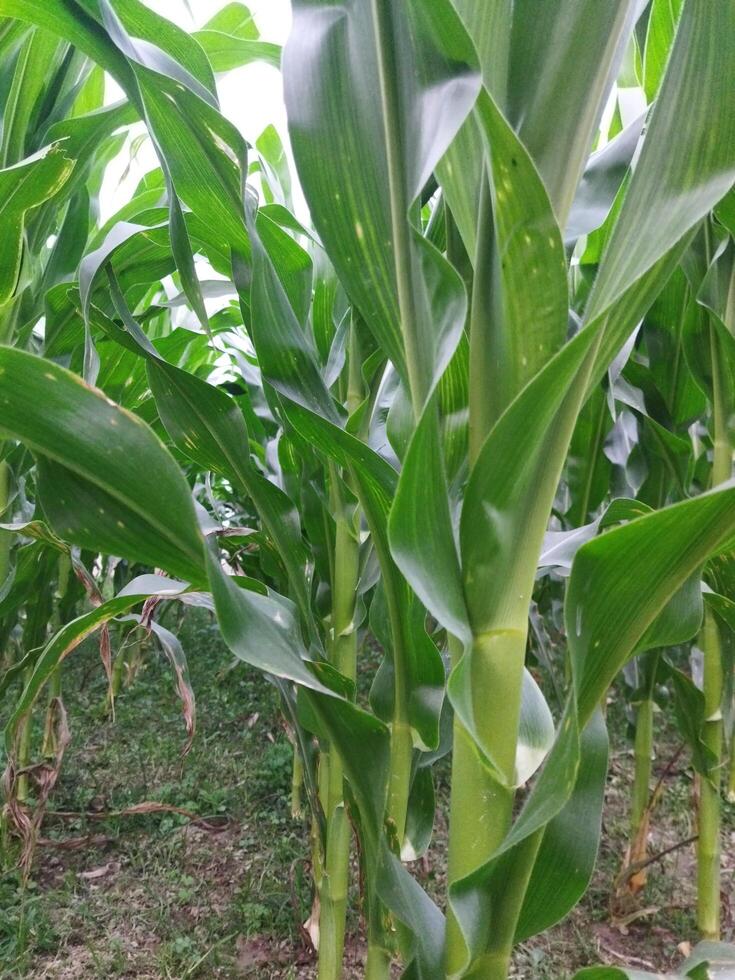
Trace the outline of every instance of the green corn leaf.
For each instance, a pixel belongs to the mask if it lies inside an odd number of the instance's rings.
[[[414,860],[426,853],[431,842],[436,810],[436,799],[433,779],[430,767],[417,768],[412,780],[407,812],[405,836],[402,852],[407,860]]]
[[[640,517],[585,544],[575,556],[565,607],[575,691],[581,724],[587,730],[608,685],[665,609],[667,602],[731,536],[735,522],[732,500],[735,490],[725,489]],[[551,755],[524,808],[501,848],[486,866],[451,886],[450,897],[462,924],[470,958],[480,958],[488,937],[485,924],[503,907],[503,892],[514,879],[510,869],[524,858],[524,849],[532,849],[531,866],[543,856],[543,866],[565,859],[554,846],[554,832],[563,824],[566,807],[573,813],[588,800],[597,814],[601,805],[605,766],[592,764],[590,789],[585,782],[591,751],[577,741],[577,708],[569,706]],[[592,867],[596,842],[588,841],[578,874],[569,876],[569,890],[559,888],[555,905],[534,910],[535,894],[527,890],[528,912],[521,911],[521,934],[530,935],[536,923],[541,929],[565,915],[586,883]]]
[[[582,235],[587,235],[601,227],[611,210],[615,199],[629,170],[632,159],[640,140],[645,118],[642,114],[604,147],[590,156],[576,192],[564,232],[565,244],[572,244]]]
[[[711,92],[713,106],[724,105],[716,93],[721,80],[723,49],[713,44],[713,35],[733,14],[729,7],[718,8],[717,25],[698,5],[686,6],[670,65],[675,79],[665,81],[641,158],[601,268],[587,314],[587,326],[527,386],[488,436],[471,478],[463,509],[460,538],[466,595],[472,626],[478,632],[497,626],[496,601],[506,621],[524,622],[531,581],[569,437],[561,429],[574,423],[582,398],[573,389],[595,377],[606,367],[669,274],[674,259],[670,253],[735,177],[735,158],[723,160],[727,153],[712,139],[709,125],[696,127],[684,105],[687,96],[680,84],[680,76],[695,77]],[[693,133],[687,148],[701,147],[703,169],[689,175],[694,182],[685,196],[675,186],[668,186],[670,207],[658,200],[666,181],[661,179],[661,167],[681,181],[690,156],[671,153],[670,129],[678,131],[677,119],[685,114]],[[633,214],[648,213],[645,202],[650,197],[667,210],[667,222],[648,222],[643,235],[632,230]],[[488,603],[485,583],[493,578],[492,567],[503,568],[508,588],[495,592]],[[523,581],[515,580],[508,569],[520,568],[519,558],[526,546],[520,542],[530,542]],[[623,220],[633,243],[626,247],[620,229]],[[640,249],[636,268],[628,265],[627,255]],[[493,461],[499,459],[513,461],[499,472]],[[725,125],[735,125],[735,113],[727,111]],[[597,350],[593,349],[593,334],[603,335]],[[516,503],[511,510],[507,504],[511,491]],[[624,266],[629,271],[622,277],[615,270]],[[499,543],[508,560],[499,560]],[[527,505],[518,503],[527,494]]]
[[[222,32],[243,39],[256,40],[260,37],[260,33],[252,13],[248,7],[237,0],[233,0],[222,7],[204,24],[203,29]]]
[[[735,180],[735,109],[725,97],[725,77],[735,63],[735,50],[719,42],[735,30],[735,8],[728,4],[705,8],[697,4],[685,3],[675,41],[637,165],[601,263],[599,273],[585,311],[588,324],[607,312],[661,262],[665,251],[680,246],[687,233],[726,194]],[[596,371],[606,368],[627,337],[631,327],[617,319],[607,323],[596,361]],[[688,112],[692,92],[717,111],[721,139],[714,139],[710,125],[697,113]],[[641,223],[640,215],[659,215],[659,221]],[[674,135],[677,145],[686,148],[686,152],[670,152]]]
[[[467,611],[462,590],[458,555],[453,530],[443,458],[435,406],[430,404],[419,423],[411,442],[404,463],[389,521],[389,534],[393,558],[422,601],[432,613],[453,635],[466,642],[470,636]]]
[[[17,58],[12,83],[3,108],[3,129],[0,147],[0,164],[4,167],[18,163],[35,147],[31,145],[33,134],[31,126],[32,116],[37,103],[42,99],[51,68],[55,63],[59,53],[59,40],[55,35],[35,28],[30,33]]]
[[[133,86],[133,76],[127,61],[111,41],[94,16],[75,2],[70,3],[65,0],[51,0],[41,5],[32,0],[0,0],[0,16],[11,17],[33,24],[58,35],[71,43],[90,57],[112,75],[127,92]],[[148,11],[151,17],[157,16]]]
[[[298,516],[291,502],[284,492],[261,475],[250,462],[247,426],[242,413],[234,400],[223,391],[165,361],[130,314],[116,280],[111,276],[113,296],[127,332],[121,336],[115,325],[96,310],[94,315],[107,331],[125,343],[132,343],[134,350],[147,358],[148,379],[164,427],[179,450],[207,469],[220,473],[241,487],[252,500],[287,569],[294,596],[307,623],[312,622],[305,574],[306,558]]]
[[[337,743],[368,829],[368,841],[377,853],[381,831],[389,734],[381,722],[339,696],[318,679],[319,664],[310,669],[290,605],[285,599],[245,591],[224,575],[218,562],[204,549],[188,487],[162,445],[139,419],[120,409],[64,369],[21,351],[0,347],[0,395],[4,431],[56,461],[53,480],[61,492],[51,526],[84,519],[74,509],[79,506],[87,525],[78,531],[84,545],[120,553],[148,564],[158,564],[192,581],[203,581],[206,554],[207,570],[223,635],[235,654],[258,668],[295,681],[313,692],[311,706],[325,732]],[[121,596],[55,636],[42,658],[43,664],[11,719],[11,729],[68,647],[110,617],[129,610],[139,597]],[[115,520],[109,530],[99,512],[99,504],[125,508],[134,520],[147,523],[135,538],[126,536]],[[61,478],[75,483],[76,496],[68,499]],[[12,385],[6,384],[12,370]]]
[[[429,5],[422,3],[339,4],[300,2],[294,3],[294,28],[284,53],[284,81],[291,139],[302,183],[316,228],[346,289],[381,346],[406,379],[408,368],[399,311],[399,289],[417,289],[419,263],[434,265],[431,255],[423,259],[408,226],[408,211],[472,105],[480,85],[473,50],[450,3],[440,0]],[[421,371],[438,379],[441,372],[431,360],[442,347],[450,355],[459,337],[438,337],[431,317],[422,317],[425,306],[415,309],[423,341],[408,353],[409,360],[424,359]],[[403,296],[404,308],[421,301],[421,295]],[[412,268],[402,267],[399,274],[395,262],[404,262],[409,252]]]
[[[256,148],[260,157],[261,165],[266,171],[268,178],[267,184],[273,194],[275,189],[273,183],[280,191],[280,199],[286,206],[291,206],[291,177],[288,160],[280,137],[274,125],[268,125],[256,141]]]
[[[116,0],[114,5],[108,0],[80,0],[95,16],[99,16],[111,40],[133,66],[139,66],[171,79],[188,89],[213,106],[217,105],[216,88],[210,63],[196,40],[172,22],[160,16],[138,0]]]
[[[60,12],[49,26],[71,40],[78,36],[79,25],[84,25],[87,52],[107,68],[110,46],[114,50],[116,63],[123,57],[124,68],[113,71],[131,100],[142,113],[178,197],[195,212],[214,222],[231,244],[247,250],[240,194],[240,165],[245,166],[247,155],[244,141],[235,127],[222,117],[217,109],[216,90],[210,65],[204,52],[195,39],[136,0],[118,0],[114,7],[106,0],[83,0],[91,17],[85,18],[82,12],[73,17],[73,35],[66,15]],[[183,236],[179,211],[173,207],[172,233],[179,258],[194,295],[188,248]],[[105,54],[100,52],[100,36],[104,38]],[[25,7],[22,16],[34,18]],[[100,17],[105,29],[94,18]]]
[[[546,825],[535,861],[516,929],[515,941],[520,942],[543,931],[560,921],[577,903],[588,887],[596,862],[599,844],[608,762],[608,742],[606,729],[601,714],[597,714],[581,735],[580,760],[573,791],[565,804]]]
[[[590,0],[569,0],[542,7],[530,0],[519,3],[501,0],[490,7],[478,0],[456,0],[456,6],[480,57],[485,86],[529,152],[543,180],[560,226],[565,226],[599,118],[635,21],[638,5],[634,0],[602,5]],[[476,256],[483,151],[479,132],[472,118],[462,129],[437,172],[470,258]]]
[[[704,694],[687,675],[673,667],[669,667],[669,675],[672,682],[674,709],[674,714],[680,734],[689,747],[693,768],[701,775],[706,778],[720,762],[704,740],[706,717]]]
[[[36,660],[30,677],[26,683],[22,692],[5,727],[6,745],[10,752],[18,724],[33,703],[40,690],[56,669],[61,661],[68,655],[85,639],[110,620],[126,613],[153,595],[172,596],[187,586],[183,583],[172,583],[161,592],[135,592],[115,597],[74,619],[63,627],[45,646]]]
[[[695,978],[701,976],[702,980],[727,980],[729,974],[735,967],[735,946],[731,944],[722,942],[703,941],[697,945],[682,967],[687,976]],[[707,966],[710,975],[708,979],[707,973],[696,973],[702,966]]]
[[[140,419],[109,402],[101,393],[85,385],[78,377],[52,363],[5,346],[0,349],[0,404],[2,408],[2,428],[5,434],[22,441],[43,460],[39,491],[52,527],[62,538],[91,548],[104,546],[105,551],[166,568],[180,578],[195,582],[203,580],[202,542],[197,526],[189,488],[166,449]]]
[[[247,153],[243,139],[235,128],[214,108],[195,94],[144,68],[137,68],[136,77],[145,108],[146,120],[162,158],[166,161],[177,195],[193,212],[214,225],[232,246],[246,251],[248,243],[244,225],[240,192],[240,167],[245,165]]]
[[[248,202],[247,214],[252,253],[253,273],[250,288],[250,302],[254,315],[251,330],[260,366],[264,375],[283,396],[336,423],[340,421],[340,414],[329,392],[322,376],[316,351],[310,338],[301,327],[271,258],[264,247],[257,229],[252,202]],[[247,291],[247,277],[234,268],[240,293]]]
[[[636,0],[601,5],[592,0],[568,0],[541,7],[532,0],[513,4],[507,89],[501,106],[534,160],[543,179],[560,225],[565,224],[592,140],[641,6]]]
[[[156,229],[164,226],[158,225],[151,227],[124,221],[118,221],[113,227],[99,246],[92,251],[87,252],[80,264],[79,273],[79,294],[82,311],[85,321],[89,324],[91,303],[95,288],[99,285],[99,278],[106,265],[112,258],[116,252],[137,236],[148,236]]]
[[[577,972],[573,980],[688,980],[727,980],[731,976],[735,959],[735,947],[726,943],[705,941],[698,944],[682,966],[681,971],[675,974],[655,974],[633,970],[622,967],[592,967]]]
[[[299,684],[319,727],[337,747],[358,804],[365,834],[364,841],[371,853],[377,854],[381,843],[389,742],[388,730],[378,719],[343,698],[319,680],[319,664],[310,665],[299,636],[298,626],[288,603],[281,597],[262,596],[240,588],[222,572],[219,563],[209,554],[210,581],[219,623],[226,642],[236,656],[259,669]],[[327,672],[322,674],[327,680],[331,675]]]
[[[526,784],[542,765],[553,745],[555,734],[554,720],[545,697],[533,676],[528,669],[524,669],[522,684],[520,713],[518,727],[513,785],[520,787]]]
[[[576,554],[566,598],[565,613],[570,653],[575,673],[575,686],[582,720],[589,716],[614,677],[635,650],[667,601],[705,561],[726,543],[735,530],[734,489],[721,489],[638,518],[587,543]],[[697,622],[689,620],[690,636],[697,630]],[[688,637],[679,634],[679,643]]]
[[[406,584],[392,560],[388,540],[388,517],[397,486],[397,475],[390,465],[371,449],[349,433],[316,414],[292,403],[287,409],[288,418],[303,437],[352,474],[358,495],[380,562],[384,586],[392,606],[392,633],[394,668],[402,672],[404,696],[407,700],[407,716],[418,742],[428,748],[435,748],[439,739],[439,721],[444,689],[444,666],[437,648],[427,635],[424,626],[425,612]]]
[[[293,681],[301,686],[330,696],[332,692],[309,667],[292,605],[281,597],[276,598],[238,587],[234,580],[222,572],[218,560],[208,553],[208,563],[211,587],[220,628],[227,644],[237,657],[266,672]]]
[[[43,277],[42,288],[44,292],[54,284],[72,276],[76,271],[84,251],[89,233],[90,213],[90,200],[86,189],[82,188],[70,200],[65,219],[49,257]]]
[[[281,49],[279,45],[263,41],[257,38],[244,38],[216,29],[206,27],[193,35],[202,47],[212,67],[215,72],[225,72],[255,62],[264,62],[279,69],[281,58]]]
[[[0,308],[9,301],[15,290],[19,275],[22,254],[24,222],[27,212],[55,195],[67,180],[74,166],[74,161],[67,156],[62,145],[56,144],[12,166],[0,171],[0,220],[4,234],[0,240]]]
[[[694,225],[732,184],[734,161],[714,145],[709,126],[698,126],[691,113],[686,116],[692,141],[686,148],[700,147],[705,169],[692,171],[683,152],[672,159],[670,132],[678,132],[676,119],[686,112],[686,94],[680,78],[702,79],[714,107],[724,104],[718,94],[723,66],[719,59],[733,56],[714,41],[716,32],[729,29],[730,8],[718,8],[717,24],[707,19],[702,8],[687,5],[644,150],[610,241],[587,313],[587,327],[543,369],[506,411],[489,436],[474,468],[465,500],[460,534],[465,591],[473,630],[478,636],[489,630],[525,629],[525,617],[541,542],[576,415],[584,398],[579,386],[588,388],[602,373],[670,274]],[[457,910],[472,958],[480,957],[487,935],[478,930],[476,901],[498,902],[497,863],[491,862],[452,887],[452,906]],[[454,669],[448,691],[461,718],[492,760],[493,731],[481,734],[482,716],[472,707],[473,673],[487,670],[487,658],[473,657],[470,650]],[[668,194],[672,203],[665,222],[647,224],[643,239],[633,231],[633,212],[638,223],[642,208]],[[517,842],[520,868],[528,861],[529,836],[522,835],[517,821],[508,840]],[[628,252],[619,231],[622,220],[636,246],[642,246],[635,265],[627,266]],[[503,590],[494,590],[490,603],[479,600],[485,583],[496,580],[492,568],[503,569]],[[506,480],[513,481],[515,500],[528,499],[528,504],[509,509],[505,503],[507,489],[494,496]],[[553,750],[536,788],[536,798],[543,802],[542,781],[559,749]],[[587,719],[602,690],[583,702],[582,723]],[[547,809],[546,823],[564,806],[563,798]],[[499,472],[493,461],[500,458],[515,463]],[[577,763],[572,764],[566,782],[570,795]],[[633,651],[631,647],[611,669],[611,677]],[[696,562],[671,590],[669,596],[694,572]],[[633,641],[635,646],[655,618],[654,614]],[[556,389],[553,377],[567,380],[565,388]],[[663,165],[674,180],[659,179]],[[593,334],[604,336],[595,351]],[[529,803],[524,811],[532,815],[537,806]],[[724,126],[734,124],[728,109]],[[513,528],[514,517],[521,522]]]
[[[471,427],[471,452],[474,457],[490,426],[529,380],[548,362],[566,340],[568,308],[566,263],[561,235],[546,190],[529,155],[487,92],[478,99],[476,114],[488,159],[492,218],[481,213],[478,225],[478,257],[472,305],[470,367]],[[479,207],[489,207],[484,196]]]
[[[264,248],[248,211],[254,273],[251,294],[254,342],[263,374],[287,402],[285,408],[290,421],[301,434],[351,473],[378,553],[386,589],[392,604],[394,666],[403,679],[400,685],[406,699],[406,715],[419,742],[428,747],[435,747],[438,741],[438,724],[442,698],[444,671],[438,651],[427,636],[422,622],[423,612],[393,564],[387,541],[387,519],[396,484],[396,472],[375,453],[339,426],[339,415],[320,371],[317,353],[298,323],[279,280],[271,257]]]
[[[648,101],[652,102],[656,96],[665,71],[666,65],[684,0],[653,0],[648,22],[644,53],[643,74],[643,85]]]
[[[569,405],[571,387],[592,347],[593,331],[581,331],[530,383],[499,420],[486,441],[473,471],[465,496],[460,525],[460,538],[465,594],[474,633],[481,633],[501,625],[523,625],[526,619],[531,587],[556,485],[555,475],[541,476],[537,466],[548,466],[551,458],[552,424],[559,433],[562,418],[572,421],[576,415],[576,404]],[[488,594],[487,583],[494,578],[494,569],[503,567],[505,580],[502,587]],[[535,539],[523,563],[519,549],[533,532]],[[509,461],[502,469],[493,464],[498,458]],[[513,581],[512,576],[515,568],[524,579]],[[541,490],[549,490],[547,500],[541,503]],[[566,448],[566,444],[554,450],[560,457]],[[546,447],[542,461],[538,456],[541,446]]]

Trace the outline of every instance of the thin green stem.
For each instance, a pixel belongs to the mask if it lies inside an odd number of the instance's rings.
[[[0,311],[0,344],[9,344],[12,338],[15,324],[17,304],[11,303]],[[10,468],[5,461],[0,460],[0,519],[3,519],[10,502]],[[0,586],[5,582],[10,570],[10,563],[11,535],[6,533],[0,533]],[[0,439],[0,456],[4,448],[4,441]]]
[[[11,534],[0,532],[0,586],[4,583],[10,571],[10,558]],[[0,520],[4,518],[4,513],[8,506],[9,501],[10,483],[10,473],[8,465],[4,462],[0,462]],[[3,444],[0,440],[0,451],[2,451]]]
[[[732,472],[732,449],[728,434],[728,416],[726,364],[719,345],[715,327],[710,324],[710,352],[712,367],[713,388],[712,395],[713,449],[712,486],[717,486],[730,479]]]
[[[391,958],[389,953],[379,944],[368,941],[368,947],[365,968],[365,980],[389,980],[391,973]]]
[[[338,754],[329,747],[323,754],[320,766],[320,793],[326,817],[326,852],[321,877],[318,883],[320,900],[319,980],[338,980],[342,973],[349,878],[349,857],[351,833],[344,802],[343,769]],[[334,575],[332,585],[332,636],[330,646],[330,661],[343,675],[354,681],[356,676],[357,636],[354,622],[356,595],[359,573],[359,545],[356,532],[354,512],[341,490],[341,482],[335,467],[330,467],[330,491],[336,526],[334,556]]]
[[[17,734],[17,766],[18,770],[24,769],[29,765],[31,744],[32,726],[32,713],[30,709],[19,722]],[[27,774],[20,774],[18,778],[16,795],[18,802],[23,803],[27,801],[29,794],[29,782]],[[23,678],[24,686],[28,684],[34,670],[30,667],[24,671]]]
[[[52,674],[49,683],[48,700],[44,725],[44,732],[42,748],[42,753],[46,758],[51,758],[55,755],[57,748],[54,701],[61,696],[62,690],[61,668],[59,664]]]
[[[706,608],[701,637],[701,643],[704,655],[703,678],[705,718],[703,739],[713,761],[710,772],[700,780],[698,859],[698,925],[704,939],[720,939],[720,894],[721,864],[720,851],[721,817],[720,797],[723,744],[722,702],[724,681],[722,655],[717,623],[713,613]],[[732,471],[732,451],[728,434],[728,422],[729,408],[726,394],[725,359],[720,348],[715,327],[711,322],[709,334],[712,375],[712,404],[713,446],[712,485],[716,486],[730,479]]]
[[[303,760],[297,744],[294,744],[291,791],[291,810],[292,818],[299,821],[303,815],[303,804],[302,795],[304,779],[304,769]]]
[[[49,687],[48,705],[46,709],[46,720],[43,737],[43,754],[50,757],[56,754],[57,745],[56,738],[54,700],[61,697],[61,663],[51,675]],[[72,565],[70,556],[63,552],[59,556],[57,568],[56,592],[52,622],[52,632],[56,633],[63,625],[63,607],[69,587]]]
[[[636,724],[634,754],[634,781],[631,811],[631,840],[635,841],[648,806],[650,794],[650,783],[652,767],[653,741],[653,724],[654,704],[651,699],[646,698],[639,703],[636,715]]]
[[[411,399],[416,420],[420,417],[429,389],[430,373],[426,368],[428,351],[422,346],[412,287],[411,234],[408,218],[409,202],[402,162],[400,96],[393,44],[394,33],[391,20],[391,0],[372,0],[372,6],[384,125],[392,231],[392,241],[397,293]]]
[[[634,754],[634,780],[631,809],[631,847],[635,847],[641,826],[650,804],[650,786],[654,748],[653,726],[654,720],[654,692],[660,655],[658,651],[651,651],[639,657],[638,664],[644,690],[636,711]],[[639,860],[644,854],[630,856],[631,861]],[[645,847],[645,841],[641,844]]]
[[[344,806],[342,765],[336,752],[330,751],[322,757],[323,773],[322,799],[326,814],[326,852],[319,887],[320,908],[319,929],[319,953],[318,980],[338,980],[342,976],[349,870],[350,827]]]
[[[704,683],[705,719],[703,740],[715,762],[708,774],[701,777],[700,789],[698,852],[698,927],[703,939],[716,940],[720,939],[720,883],[721,875],[720,846],[721,824],[720,799],[723,726],[721,711],[723,688],[722,660],[718,627],[714,614],[706,608],[701,638],[704,657]]]
[[[493,260],[493,219],[488,174],[483,170],[478,213],[477,239],[471,300],[470,321],[469,394],[469,454],[470,466],[474,466],[483,444],[497,417],[494,400],[498,393],[493,391],[496,372],[492,361],[498,355],[489,341],[486,328],[491,316],[490,310],[491,302],[489,285]]]
[[[359,407],[365,396],[364,385],[362,375],[362,356],[360,340],[356,327],[355,318],[356,314],[353,313],[349,331],[348,344],[348,366],[347,389],[345,403],[349,415],[353,414]]]
[[[595,463],[599,455],[604,432],[604,423],[608,409],[606,397],[602,396],[596,413],[594,434],[591,446],[589,450],[589,457],[590,465],[587,471],[582,492],[581,501],[578,512],[579,523],[584,524],[588,518],[592,487],[595,471]]]
[[[109,706],[112,707],[115,698],[119,695],[122,685],[122,681],[126,660],[126,650],[123,649],[118,652],[113,664],[111,682],[107,697]]]
[[[404,840],[413,751],[412,733],[408,714],[408,681],[406,675],[406,654],[401,610],[396,599],[397,589],[386,579],[395,573],[389,557],[381,556],[381,564],[386,582],[386,593],[394,657],[394,697],[391,735],[389,773],[386,817],[391,824],[397,841],[401,845]]]

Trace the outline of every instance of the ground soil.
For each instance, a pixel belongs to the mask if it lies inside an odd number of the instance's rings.
[[[314,955],[302,925],[310,911],[308,826],[290,813],[290,746],[280,720],[275,692],[260,676],[241,665],[233,668],[213,626],[198,614],[181,628],[197,698],[197,733],[190,753],[182,755],[185,737],[174,686],[163,658],[151,647],[135,677],[119,699],[114,723],[104,709],[105,687],[93,645],[82,648],[63,674],[65,698],[74,737],[49,806],[28,889],[22,889],[17,872],[9,868],[0,877],[0,977],[42,980],[90,980],[94,978],[252,978],[256,980],[309,980],[315,976]],[[636,896],[613,887],[626,848],[632,762],[622,696],[612,691],[608,714],[613,744],[600,857],[592,885],[578,908],[560,925],[517,949],[512,976],[526,980],[567,980],[579,967],[603,962],[654,971],[671,970],[695,941],[695,845],[676,846],[695,834],[693,776],[685,752],[669,767],[651,829],[649,854],[675,849],[647,869],[647,883]],[[446,769],[438,769],[439,810],[432,847],[414,869],[428,890],[439,898],[443,891],[446,850]],[[732,938],[735,858],[735,812],[726,806],[724,831],[723,918],[727,938]],[[677,737],[664,712],[657,717],[656,779],[677,750]],[[359,916],[352,914],[346,960],[346,980],[361,977],[364,949]],[[147,800],[177,808],[132,815],[124,811]]]

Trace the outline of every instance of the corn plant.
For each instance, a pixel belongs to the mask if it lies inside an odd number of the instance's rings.
[[[235,656],[276,679],[311,781],[323,979],[340,976],[351,821],[359,838],[368,933],[367,978],[387,978],[396,956],[410,978],[507,978],[514,945],[563,919],[585,891],[597,857],[608,741],[601,705],[614,678],[635,657],[689,641],[702,629],[705,664],[700,852],[700,925],[706,938],[717,938],[719,785],[722,767],[723,662],[716,616],[727,622],[733,597],[726,573],[735,529],[729,434],[731,292],[729,193],[735,179],[735,109],[727,87],[735,72],[735,9],[728,3],[658,2],[575,0],[483,4],[474,0],[293,0],[294,28],[282,62],[291,145],[314,228],[305,230],[288,212],[288,178],[273,176],[267,138],[254,168],[253,149],[219,110],[215,72],[248,58],[275,55],[242,30],[249,18],[233,3],[192,37],[133,0],[0,0],[10,38],[22,23],[63,40],[117,79],[126,101],[96,113],[110,126],[142,119],[161,163],[116,219],[98,232],[47,314],[45,357],[11,346],[0,347],[1,430],[34,456],[35,503],[60,539],[168,573],[143,577],[56,632],[37,658],[5,731],[10,749],[37,694],[81,636],[134,609],[145,599],[210,593],[223,637]],[[599,514],[620,491],[600,460],[607,403],[626,398],[624,370],[641,320],[644,352],[656,318],[683,275],[694,291],[711,349],[694,417],[711,404],[712,476],[673,490],[661,466]],[[567,660],[555,713],[526,665],[530,614],[539,609],[538,569],[558,567],[560,540],[569,576],[562,584]],[[446,918],[408,867],[427,842],[433,817],[430,766],[447,748],[447,721],[452,726],[451,801]],[[208,472],[258,521],[259,567],[246,570],[191,498]],[[367,705],[356,697],[357,634],[364,604],[385,652]],[[197,323],[201,358],[177,347],[159,282],[172,274]],[[234,301],[210,318],[196,256],[228,282]],[[647,100],[642,118],[627,121],[614,93],[635,77]],[[682,436],[645,417],[639,425],[666,450],[651,455],[668,466]],[[682,380],[651,358],[650,377],[680,400]],[[698,977],[730,953],[707,948],[683,969]],[[23,221],[13,215],[18,244],[1,271],[10,280],[23,246]],[[79,149],[71,141],[40,158],[75,162]],[[228,357],[228,383],[211,384],[216,353]],[[650,754],[646,714],[640,714],[641,759]],[[585,977],[635,976],[594,967]],[[140,386],[132,398],[123,371]],[[707,613],[701,579],[707,562]]]
[[[95,198],[109,154],[119,147],[119,139],[103,128],[89,128],[88,115],[101,107],[104,78],[96,64],[62,38],[7,18],[1,25],[3,125],[0,153],[0,206],[6,238],[0,294],[0,336],[5,344],[27,345],[48,297],[77,266],[95,210]],[[30,676],[34,651],[45,645],[50,623],[52,630],[71,617],[84,583],[93,593],[97,590],[81,559],[40,521],[30,521],[25,482],[30,478],[31,462],[28,455],[6,442],[0,448],[0,578],[3,594],[0,616],[7,684],[20,675]],[[31,715],[21,721],[16,779],[10,778],[10,795],[22,804],[29,794],[28,775],[24,772],[31,760]],[[42,754],[49,759],[57,755],[56,729],[63,723],[60,671],[55,672],[51,683]],[[59,138],[75,148],[77,167],[58,145]]]

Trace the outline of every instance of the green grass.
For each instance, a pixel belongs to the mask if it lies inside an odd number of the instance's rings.
[[[297,915],[308,915],[309,893],[298,865],[304,856],[304,829],[290,817],[291,747],[281,726],[276,691],[260,676],[241,665],[231,669],[231,660],[207,616],[190,614],[181,633],[198,701],[198,730],[189,755],[182,756],[186,733],[167,664],[152,646],[146,652],[142,669],[117,701],[115,723],[104,717],[105,684],[93,644],[75,653],[64,669],[64,696],[74,737],[48,810],[75,813],[119,811],[148,799],[181,807],[223,827],[216,832],[198,828],[185,817],[170,812],[92,820],[82,816],[59,820],[50,813],[43,831],[56,840],[94,834],[107,840],[75,850],[39,849],[33,883],[24,894],[15,871],[7,871],[1,879],[0,956],[7,977],[33,976],[38,969],[53,969],[52,961],[77,960],[81,976],[121,976],[125,974],[181,977],[205,955],[208,976],[225,948],[231,959],[235,937],[272,936],[295,939]],[[82,877],[97,868],[100,877]]]
[[[182,756],[186,735],[168,665],[151,646],[133,683],[118,699],[114,724],[104,714],[105,682],[94,643],[75,652],[65,665],[63,685],[73,736],[49,810],[83,814],[121,810],[148,799],[185,808],[221,828],[208,831],[177,814],[159,813],[92,820],[85,816],[46,819],[42,833],[58,843],[90,834],[104,838],[75,849],[39,848],[33,878],[24,891],[14,869],[0,875],[0,960],[3,978],[149,978],[310,978],[313,969],[298,927],[310,913],[308,825],[293,820],[290,813],[291,748],[281,723],[276,691],[258,674],[232,661],[205,613],[189,613],[179,634],[188,656],[198,711],[198,729],[190,753]],[[678,943],[694,940],[692,848],[677,852],[650,869],[648,888],[637,904],[652,910],[629,925],[627,936],[611,924],[611,886],[625,847],[631,761],[622,708],[613,702],[608,713],[613,749],[599,867],[587,896],[567,922],[517,950],[514,976],[526,980],[566,980],[577,967],[604,960],[665,969],[679,960]],[[658,851],[692,834],[691,776],[683,757],[668,784],[653,826],[652,850]],[[443,889],[446,848],[446,778],[438,766],[440,806],[435,842],[418,870],[424,884],[437,896]],[[735,838],[735,813],[725,808],[725,889],[732,896],[733,857],[726,844]],[[361,977],[359,921],[352,915],[348,977]],[[659,770],[675,746],[675,735],[658,715]]]

